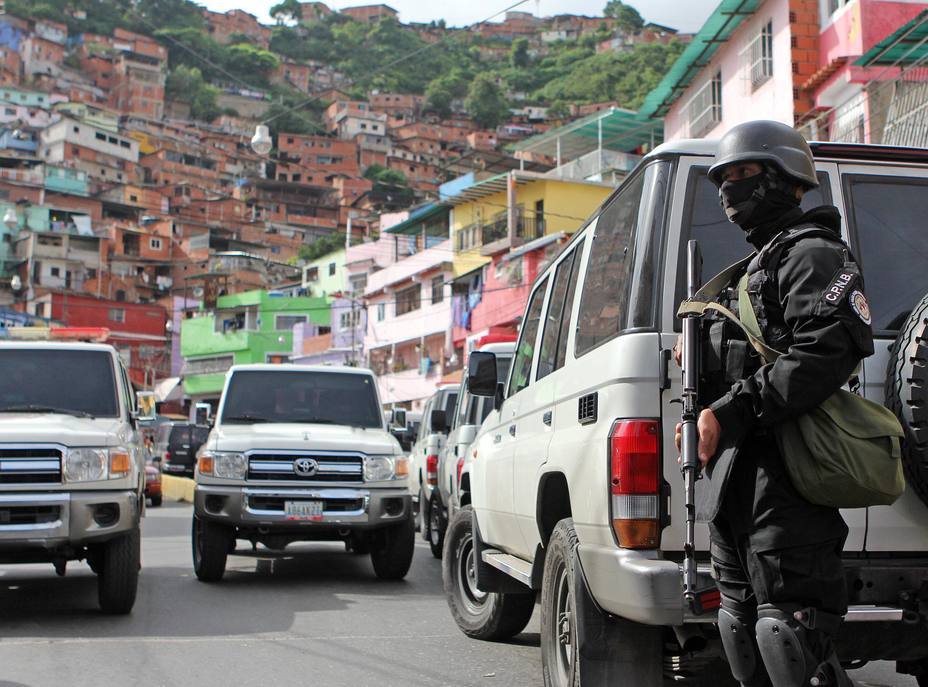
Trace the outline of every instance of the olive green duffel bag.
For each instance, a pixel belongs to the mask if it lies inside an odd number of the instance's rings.
[[[901,457],[902,428],[896,416],[888,409],[842,388],[811,411],[778,425],[774,428],[789,475],[798,492],[811,503],[838,508],[853,508],[891,504],[904,492],[905,482]],[[681,307],[681,311],[700,312],[715,310],[740,327],[752,345],[766,362],[772,362],[782,354],[766,345],[747,292],[747,276],[741,279],[738,290],[740,319],[725,307],[712,301],[720,291],[719,285],[724,284],[746,264],[747,259],[723,271]]]

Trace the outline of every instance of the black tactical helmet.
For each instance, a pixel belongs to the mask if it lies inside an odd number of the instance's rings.
[[[759,120],[744,123],[736,126],[726,133],[720,140],[715,162],[708,172],[709,179],[717,186],[722,185],[721,172],[725,166],[738,162],[753,161],[767,163],[775,167],[785,176],[801,184],[806,188],[813,188],[819,186],[815,171],[813,155],[808,144],[801,134],[790,126],[775,121]]]

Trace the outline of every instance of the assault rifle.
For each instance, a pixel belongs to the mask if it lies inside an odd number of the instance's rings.
[[[697,588],[697,569],[695,555],[695,529],[696,517],[695,486],[701,468],[698,453],[698,441],[697,422],[699,413],[698,402],[701,314],[688,313],[683,316],[683,337],[682,358],[683,382],[681,427],[681,470],[684,482],[685,502],[685,530],[683,576],[683,599],[694,613],[701,613],[702,605]],[[689,240],[687,246],[687,298],[693,298],[701,285],[702,259],[697,240]]]

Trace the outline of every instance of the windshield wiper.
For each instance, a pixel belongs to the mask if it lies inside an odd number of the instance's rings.
[[[264,417],[247,414],[238,415],[229,417],[223,417],[223,422],[244,423],[269,423],[274,421],[265,417]]]
[[[94,419],[94,415],[88,412],[74,409],[63,408],[38,404],[26,404],[22,405],[9,406],[0,408],[0,412],[9,412],[13,413],[26,412],[52,413],[69,415],[77,417]]]
[[[319,424],[351,424],[349,423],[343,423],[332,420],[325,419],[312,417],[307,418],[295,418],[290,422],[296,423]]]

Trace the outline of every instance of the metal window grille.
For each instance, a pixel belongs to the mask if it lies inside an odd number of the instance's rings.
[[[770,78],[773,72],[773,38],[772,21],[768,21],[760,30],[749,46],[747,52],[750,62],[750,76],[752,88],[756,89]]]
[[[720,71],[692,96],[687,105],[687,109],[690,133],[691,137],[699,137],[705,134],[713,128],[721,121],[722,109],[721,75]]]

